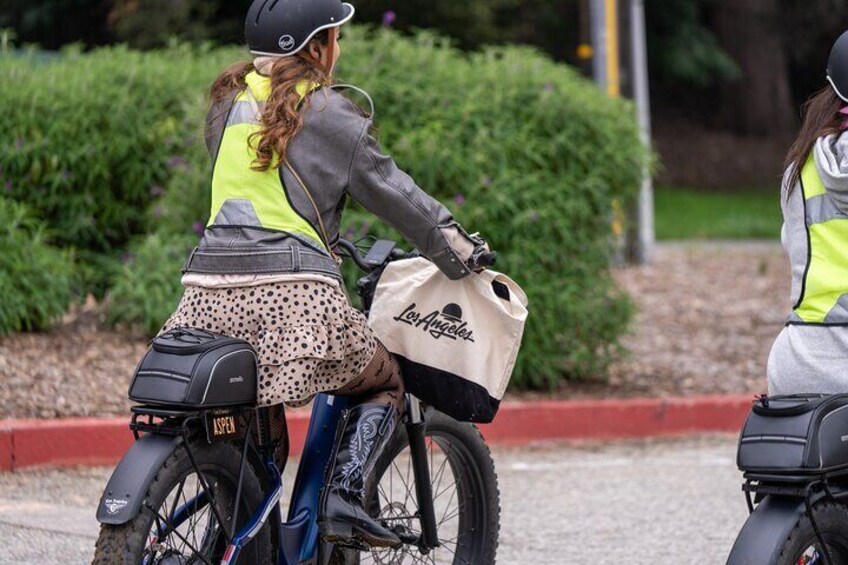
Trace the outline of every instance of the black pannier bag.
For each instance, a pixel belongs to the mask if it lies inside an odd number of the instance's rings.
[[[831,395],[813,394],[762,397],[756,400],[743,428],[738,447],[737,463],[740,470],[768,473],[806,473],[832,469],[848,464],[848,394]]]
[[[129,399],[140,403],[187,407],[216,407],[254,404],[256,400],[257,376],[257,359],[255,351],[248,342],[193,328],[177,327],[153,339],[150,348],[138,365],[129,390]]]

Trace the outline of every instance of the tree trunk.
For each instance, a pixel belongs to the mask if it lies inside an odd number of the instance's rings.
[[[728,81],[721,86],[719,100],[719,119],[724,127],[741,134],[760,135],[788,132],[797,126],[792,102],[788,71],[788,62],[781,37],[780,14],[778,0],[719,0],[715,5],[715,30],[720,44],[741,69],[741,77]]]

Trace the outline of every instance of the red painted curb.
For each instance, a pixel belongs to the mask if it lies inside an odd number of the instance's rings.
[[[750,409],[753,395],[660,399],[511,402],[503,403],[495,423],[479,427],[489,443],[499,445],[520,445],[542,441],[574,439],[621,439],[717,432],[737,433]],[[83,465],[113,465],[133,442],[127,418],[100,419],[80,418],[56,420],[20,420],[0,421],[0,472],[42,466],[65,467]],[[292,455],[298,455],[302,452],[309,421],[309,411],[289,411],[287,415]]]
[[[480,427],[487,441],[493,444],[517,445],[547,440],[578,439],[621,439],[717,432],[738,433],[751,407],[752,396],[713,396],[691,398],[571,401],[565,402],[549,401],[506,404],[499,413],[495,423]]]
[[[0,426],[0,472],[7,471],[11,471],[13,468],[13,450],[12,431],[9,429],[5,429]]]
[[[89,466],[114,464],[133,442],[133,437],[127,426],[128,419],[123,418],[113,419],[77,418],[60,420],[22,420],[5,423],[11,428],[13,451],[12,470],[42,466],[53,466],[64,467],[85,465]]]

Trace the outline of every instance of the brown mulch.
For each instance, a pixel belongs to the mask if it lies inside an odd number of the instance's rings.
[[[615,269],[613,274],[618,283],[635,301],[639,310],[630,333],[622,340],[629,352],[626,359],[614,366],[608,382],[564,383],[553,395],[559,399],[686,396],[712,394],[748,394],[765,392],[766,386],[766,363],[772,342],[782,328],[789,309],[790,276],[788,261],[778,243],[722,243],[700,242],[662,245],[658,248],[650,266]],[[551,398],[549,393],[520,393],[512,396],[521,399]]]
[[[765,369],[772,342],[783,327],[790,308],[790,275],[788,261],[778,244],[721,244],[704,246],[683,245],[661,249],[654,265],[642,268],[619,270],[615,275],[621,286],[634,297],[640,309],[633,333],[623,341],[630,352],[629,359],[615,368],[613,382],[619,386],[670,395],[762,392],[766,388]]]
[[[789,277],[787,262],[777,244],[699,244],[662,245],[650,266],[615,269],[614,276],[624,290],[631,294],[639,308],[632,333],[623,340],[630,353],[628,358],[614,367],[609,383],[569,383],[553,394],[559,398],[582,398],[743,393],[763,391],[765,387],[765,365],[771,343],[781,328],[788,309]],[[67,317],[62,326],[49,333],[21,334],[0,338],[0,419],[114,415],[127,412],[126,390],[135,365],[147,347],[145,338],[105,328],[97,306],[90,303]],[[519,398],[551,398],[550,394],[515,394]]]
[[[90,303],[67,317],[61,326],[49,333],[22,333],[0,338],[0,419],[21,418],[49,418],[79,416],[97,417],[128,413],[127,388],[136,364],[147,348],[147,340],[141,336],[108,328],[102,321],[100,308]]]

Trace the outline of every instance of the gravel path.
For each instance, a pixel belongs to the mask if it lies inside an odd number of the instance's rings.
[[[764,368],[771,343],[780,330],[788,310],[789,276],[787,262],[777,244],[724,244],[662,245],[651,266],[615,269],[614,275],[621,287],[632,295],[639,309],[632,333],[623,340],[631,355],[613,369],[610,383],[565,384],[556,394],[564,398],[586,397],[680,395],[719,393],[744,393],[764,390]],[[57,330],[43,334],[21,334],[0,338],[0,418],[80,416],[119,414],[126,412],[126,389],[134,367],[146,348],[145,339],[102,328],[95,307],[88,305]]]

